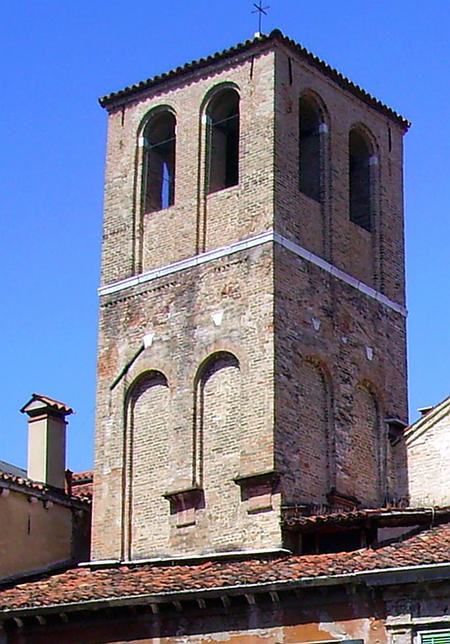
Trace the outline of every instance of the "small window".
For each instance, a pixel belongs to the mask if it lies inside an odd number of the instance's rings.
[[[301,98],[299,104],[299,189],[305,194],[316,201],[320,201],[321,197],[321,153],[320,130],[321,120],[319,112],[309,98]]]
[[[234,89],[225,89],[215,96],[211,101],[206,112],[207,116],[207,193],[212,193],[238,184],[239,180],[239,94]]]
[[[146,213],[164,209],[174,204],[175,190],[175,175],[176,121],[175,117],[171,112],[165,111],[151,118],[144,131],[143,191],[144,211]]]
[[[434,631],[420,632],[420,638],[421,644],[450,644],[450,630],[436,630]]]
[[[370,232],[372,228],[371,215],[371,167],[370,165],[371,153],[370,147],[366,139],[361,133],[356,130],[351,130],[349,137],[349,196],[350,220],[361,227]]]

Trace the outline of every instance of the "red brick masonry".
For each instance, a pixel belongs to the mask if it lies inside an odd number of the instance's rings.
[[[57,605],[66,605],[85,601],[168,593],[226,589],[237,585],[272,584],[292,582],[299,582],[303,579],[422,565],[450,563],[450,523],[421,532],[404,541],[382,547],[341,553],[238,560],[206,561],[190,564],[148,564],[120,565],[98,568],[81,567],[58,574],[50,575],[33,582],[22,583],[0,591],[0,611]]]

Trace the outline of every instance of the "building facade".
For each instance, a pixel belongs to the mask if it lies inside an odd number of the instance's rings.
[[[91,497],[92,473],[86,473],[82,476],[74,474],[68,486],[65,464],[66,418],[73,410],[65,404],[45,396],[34,394],[21,411],[28,415],[28,466],[25,470],[0,461],[0,520],[2,528],[0,532],[0,583],[41,574],[53,570],[65,569],[89,558],[91,515]]]
[[[389,422],[407,423],[402,182],[402,138],[408,123],[277,31],[240,46],[100,100],[109,113],[99,337],[93,559],[134,560],[153,557],[237,550],[282,548],[281,514],[284,507],[380,506],[403,495],[389,438]]]

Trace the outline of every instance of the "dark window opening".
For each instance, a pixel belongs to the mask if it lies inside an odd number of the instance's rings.
[[[228,89],[223,91],[212,100],[207,112],[207,193],[212,193],[238,184],[239,180],[239,96],[235,90]]]
[[[371,154],[369,146],[365,139],[359,132],[352,130],[349,136],[349,190],[350,212],[350,220],[361,227],[370,232],[372,227],[371,224],[371,174],[370,162]]]
[[[302,554],[310,554],[333,553],[357,550],[366,544],[366,535],[362,534],[361,530],[344,530],[346,531],[319,533],[308,533],[302,534],[301,543],[301,550]]]
[[[299,103],[299,188],[305,194],[316,201],[320,201],[321,197],[321,154],[320,131],[321,119],[318,112],[308,99],[302,98]]]
[[[176,140],[175,131],[176,121],[174,115],[169,112],[165,112],[152,118],[146,127],[144,133],[144,174],[143,178],[144,212],[147,213],[167,208],[174,204],[175,188],[175,154]]]

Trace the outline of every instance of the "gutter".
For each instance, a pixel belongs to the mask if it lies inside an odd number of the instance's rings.
[[[121,596],[104,599],[92,599],[75,602],[54,604],[23,608],[6,608],[0,609],[0,619],[4,620],[15,617],[25,617],[40,614],[74,612],[78,610],[98,610],[104,608],[109,608],[147,604],[156,604],[187,600],[205,599],[226,595],[247,595],[291,590],[301,588],[331,587],[340,585],[357,584],[369,587],[417,582],[450,580],[450,562],[433,564],[423,564],[412,566],[387,568],[364,571],[312,577],[303,577],[293,580],[286,580],[216,587],[209,589],[195,589],[187,591],[169,591],[161,593],[147,593]]]

